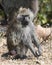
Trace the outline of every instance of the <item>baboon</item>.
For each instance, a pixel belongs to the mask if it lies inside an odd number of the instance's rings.
[[[36,17],[39,8],[38,8],[38,0],[0,0],[0,7],[5,12],[5,21],[6,19],[8,20],[8,19],[11,19],[13,15],[13,12],[17,11],[20,7],[29,8],[32,12],[34,14],[34,17],[33,18]],[[7,19],[7,18],[9,18]]]
[[[18,12],[19,13],[15,13],[13,19],[12,17],[11,23],[8,28],[7,33],[7,43],[8,49],[10,53],[15,55],[16,52],[16,56],[20,58],[24,58],[26,55],[28,48],[30,49],[34,56],[38,57],[39,56],[40,56],[42,51],[39,40],[37,39],[36,34],[34,30],[35,30],[35,27],[32,21],[31,20],[32,15],[31,17],[32,13],[29,9],[24,8],[20,8]],[[33,44],[37,47],[38,51],[36,51],[33,45]],[[30,13],[31,13],[31,14],[30,15]],[[14,52],[14,50],[15,50],[15,51]]]

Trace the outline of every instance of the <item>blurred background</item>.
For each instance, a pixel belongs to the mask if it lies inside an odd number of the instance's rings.
[[[39,0],[39,12],[37,18],[37,20],[38,24],[42,25],[42,26],[46,24],[46,25],[51,26],[52,24],[52,0]]]
[[[52,24],[52,0],[39,0],[39,10],[38,15],[36,21],[36,23],[42,25],[43,26],[48,25],[46,26],[51,26]],[[5,17],[4,12],[0,9],[0,24],[4,22],[1,21],[5,19]]]

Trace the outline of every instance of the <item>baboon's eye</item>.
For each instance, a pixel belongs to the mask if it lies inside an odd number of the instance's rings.
[[[25,17],[23,18],[30,16],[28,15],[22,15],[22,17]]]
[[[30,19],[30,16],[27,17]]]

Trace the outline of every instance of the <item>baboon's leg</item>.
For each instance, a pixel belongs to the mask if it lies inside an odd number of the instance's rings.
[[[35,32],[32,34],[32,40],[34,44],[38,49],[38,52],[40,56],[42,52],[42,49],[39,41]]]
[[[35,57],[38,57],[40,55],[36,52],[31,39],[31,36],[27,36],[29,37],[25,40],[23,40],[24,45],[26,45],[31,51]]]
[[[11,29],[10,27],[7,31],[7,46],[10,54],[11,53],[13,55],[17,54],[16,53],[16,46],[18,45],[18,41],[15,40],[17,40],[16,35],[16,33],[15,32],[11,30]]]
[[[17,51],[17,55],[16,58],[18,58],[23,59],[27,57],[26,54],[28,50],[28,47],[23,44],[19,44],[19,46],[17,46],[16,51]]]
[[[28,42],[28,47],[36,58],[37,57],[40,55],[35,51],[35,47],[34,49],[33,45],[31,41],[29,44]]]

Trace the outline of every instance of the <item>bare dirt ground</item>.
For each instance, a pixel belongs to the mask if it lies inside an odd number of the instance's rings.
[[[27,55],[27,59],[22,60],[18,59],[7,58],[7,55],[4,54],[8,52],[7,47],[6,37],[0,37],[0,65],[52,65],[52,33],[49,38],[47,39],[49,40],[44,41],[41,43],[43,51],[42,52],[42,57],[41,55],[38,59],[35,57],[33,55],[30,51],[31,50],[28,50]]]

